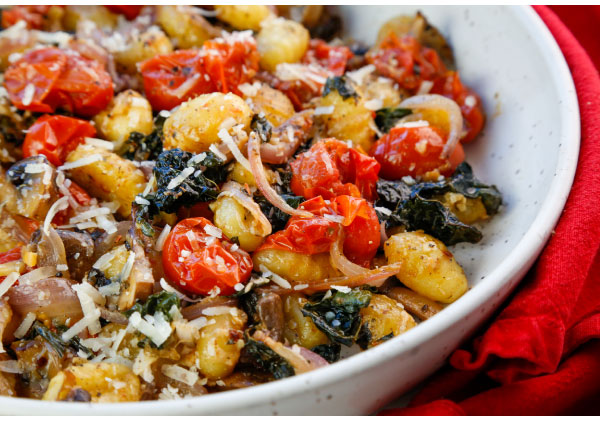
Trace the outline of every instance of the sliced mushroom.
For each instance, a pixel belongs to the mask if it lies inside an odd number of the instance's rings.
[[[442,305],[423,296],[405,287],[393,287],[386,292],[386,295],[400,303],[405,308],[407,312],[416,316],[422,320],[426,320],[436,314],[443,309]]]
[[[256,309],[256,314],[263,329],[267,331],[269,336],[276,341],[282,342],[285,323],[283,308],[283,302],[280,296],[272,292],[262,292],[257,300]]]
[[[70,274],[73,279],[80,281],[91,268],[94,262],[94,242],[91,236],[86,232],[78,232],[63,230],[55,230],[62,241],[65,251]]]
[[[49,209],[58,198],[58,191],[55,182],[57,172],[44,156],[33,156],[20,161],[10,167],[5,176],[0,173],[0,196],[10,212],[40,221],[43,221]]]

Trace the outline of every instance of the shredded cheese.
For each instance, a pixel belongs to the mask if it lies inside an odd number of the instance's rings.
[[[68,162],[57,168],[57,169],[62,171],[89,165],[95,162],[102,160],[103,156],[100,154],[93,154],[84,157],[72,162]]]
[[[47,235],[49,232],[50,225],[57,213],[68,208],[68,197],[62,197],[55,202],[53,204],[49,209],[44,221],[43,230]]]
[[[211,144],[209,148],[210,151],[217,156],[220,160],[224,162],[227,161],[227,157],[221,152],[215,144]]]
[[[19,277],[19,273],[17,272],[11,272],[0,284],[0,297],[1,297],[14,285]]]
[[[27,333],[35,321],[36,319],[36,314],[29,312],[25,317],[17,329],[15,330],[14,335],[17,339],[20,339],[24,337]]]
[[[327,115],[332,114],[335,108],[332,104],[331,106],[320,106],[315,108],[314,110],[314,114],[315,116],[320,115]]]
[[[183,383],[189,386],[193,386],[198,381],[199,377],[198,373],[193,372],[177,365],[172,365],[166,364],[161,367],[161,372],[166,376],[172,379]]]
[[[171,190],[177,187],[178,186],[188,177],[195,171],[194,168],[188,167],[187,167],[183,170],[182,170],[180,174],[179,174],[171,180],[167,186],[167,189]]]
[[[161,233],[157,239],[155,246],[155,250],[160,251],[163,249],[165,241],[171,230],[171,226],[168,224],[166,224]]]

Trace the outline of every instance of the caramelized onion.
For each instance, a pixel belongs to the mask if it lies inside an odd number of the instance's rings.
[[[23,316],[29,313],[45,314],[49,318],[63,316],[69,318],[81,318],[83,314],[77,294],[72,288],[73,283],[68,279],[56,277],[52,277],[29,283],[20,283],[12,287],[6,294],[9,299],[8,301],[13,311]]]
[[[343,248],[344,234],[342,229],[340,229],[336,241],[332,245],[330,251],[330,262],[334,268],[340,271],[347,277],[365,274],[369,270],[348,260],[343,252]]]
[[[460,108],[456,102],[443,96],[435,94],[429,94],[425,95],[418,95],[408,98],[401,102],[399,106],[403,108],[416,109],[429,109],[442,110],[446,112],[448,116],[450,128],[447,141],[441,154],[442,158],[446,158],[451,155],[462,136],[463,128],[463,119]]]
[[[255,132],[251,132],[248,143],[248,150],[249,160],[253,175],[258,188],[264,196],[271,204],[279,209],[286,214],[310,218],[314,215],[307,211],[295,209],[288,205],[282,197],[272,188],[268,182],[261,159],[260,150],[260,141],[258,136]]]

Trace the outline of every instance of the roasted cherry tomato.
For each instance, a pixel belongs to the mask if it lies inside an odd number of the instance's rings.
[[[256,73],[259,58],[255,43],[244,40],[227,39],[227,41],[206,41],[201,50],[181,50],[168,54],[156,56],[144,62],[140,66],[146,96],[155,110],[169,110],[189,99],[199,95],[218,91],[224,93],[231,92],[240,93],[237,86],[250,80]]]
[[[349,48],[345,46],[332,46],[320,39],[311,39],[309,46],[309,48],[302,59],[303,64],[317,64],[333,73],[336,76],[342,76],[345,72],[347,63],[353,56],[353,54]]]
[[[219,230],[209,221],[202,217],[186,219],[179,222],[168,235],[163,248],[162,259],[166,275],[177,287],[190,293],[206,295],[219,289],[218,295],[230,295],[235,293],[234,286],[239,283],[244,283],[249,279],[253,265],[251,257],[244,251],[224,237],[217,238],[211,234],[211,230]]]
[[[377,161],[342,142],[333,138],[329,138],[318,142],[307,151],[301,154],[290,164],[292,170],[291,189],[296,195],[300,195],[308,199],[320,195],[327,199],[340,195],[349,195],[374,200],[376,196],[376,187],[380,166]]]
[[[145,95],[155,110],[169,110],[193,97],[206,93],[214,92],[215,88],[211,80],[204,77],[202,58],[198,50],[180,50],[173,53],[162,55],[158,55],[141,63],[139,68],[143,78]]]
[[[80,143],[84,142],[84,137],[92,137],[96,134],[96,130],[89,122],[74,118],[58,115],[43,115],[33,124],[28,131],[23,144],[23,155],[25,158],[38,155],[44,155],[52,165],[58,166],[63,164],[68,154],[76,148]]]
[[[347,258],[358,264],[366,266],[374,256],[380,244],[380,228],[377,216],[371,205],[364,199],[346,195],[342,195],[328,202],[319,196],[302,203],[299,208],[313,213],[314,217],[310,218],[305,218],[294,216],[288,222],[285,229],[270,235],[259,249],[275,249],[291,251],[304,254],[312,254],[329,252],[331,246],[336,240],[341,226],[345,235],[344,242],[344,253]]]
[[[379,73],[394,80],[403,88],[414,94],[419,89],[423,80],[432,81],[446,73],[446,69],[438,54],[432,49],[422,46],[413,36],[405,36],[398,38],[392,31],[378,47],[366,55],[367,61],[375,66]]]
[[[8,251],[0,253],[0,264],[3,264],[8,262],[20,260],[21,258],[21,248],[20,246],[12,249]]]
[[[1,23],[3,28],[7,28],[13,25],[19,21],[24,21],[29,29],[42,29],[45,17],[52,5],[19,5],[17,6],[13,6],[9,9],[2,11],[2,18]]]
[[[206,41],[203,45],[202,49],[204,57],[204,69],[216,86],[216,89],[223,93],[233,92],[241,96],[238,86],[251,80],[256,74],[259,67],[259,61],[260,57],[256,47],[256,43],[252,40],[235,39],[235,34],[227,38],[225,43],[221,39]]]
[[[461,81],[457,72],[453,71],[449,71],[443,78],[440,78],[434,82],[431,92],[443,95],[455,101],[460,107],[463,118],[466,135],[461,140],[464,144],[473,140],[482,130],[485,122],[485,116],[480,98],[475,92],[464,85]]]
[[[93,60],[87,59],[72,51],[55,48],[43,48],[29,51],[20,59],[6,70],[4,77],[4,83],[12,103],[19,109],[49,113],[54,112],[56,108],[61,108],[78,115],[89,117],[94,115],[103,110],[109,103],[113,96],[113,87],[112,80],[101,64]]]
[[[112,12],[115,13],[124,15],[128,20],[133,20],[139,15],[141,11],[144,6],[142,5],[105,5],[105,7]]]
[[[86,206],[90,204],[92,198],[84,189],[74,182],[71,179],[68,188],[69,192],[71,195],[79,205]]]
[[[404,176],[419,176],[431,171],[437,170],[444,175],[450,175],[464,159],[464,152],[460,142],[448,160],[440,157],[446,141],[444,133],[438,128],[427,126],[425,127],[400,127],[392,128],[389,133],[380,138],[373,146],[370,153],[381,165],[380,176],[387,179],[398,179]]]

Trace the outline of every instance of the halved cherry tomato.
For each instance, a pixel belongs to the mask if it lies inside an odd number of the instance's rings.
[[[232,38],[224,42],[221,40],[209,40],[204,43],[202,49],[204,57],[204,69],[216,86],[217,90],[223,93],[231,92],[240,95],[238,86],[249,81],[255,76],[258,69],[260,56],[257,50],[255,42]]]
[[[21,246],[18,246],[8,251],[0,253],[0,264],[7,263],[7,262],[16,261],[21,259]]]
[[[234,39],[226,41],[206,41],[201,50],[181,50],[168,54],[156,56],[140,64],[146,96],[155,110],[169,110],[189,99],[199,95],[218,91],[224,93],[231,92],[240,93],[237,86],[248,81],[256,74],[259,58],[255,42]]]
[[[354,56],[352,52],[347,46],[332,46],[320,39],[311,39],[310,41],[309,48],[302,59],[302,63],[307,64],[317,64],[333,73],[336,76],[342,76],[345,72],[347,62]]]
[[[404,176],[418,176],[437,169],[442,175],[450,175],[464,159],[464,151],[460,142],[448,160],[440,157],[446,141],[444,134],[440,129],[428,126],[424,127],[400,127],[392,128],[389,133],[380,138],[373,146],[370,153],[381,165],[380,176],[387,179],[398,179]]]
[[[4,77],[4,85],[8,92],[11,102],[19,109],[48,113],[53,112],[59,107],[75,114],[90,117],[105,109],[113,97],[113,88],[112,79],[100,63],[83,57],[72,51],[50,47],[32,50],[28,52],[20,59],[6,70]]]
[[[360,153],[357,149],[349,147],[346,143],[333,138],[328,138],[317,143],[307,151],[299,155],[290,165],[292,170],[291,189],[296,195],[300,195],[308,199],[320,195],[327,199],[342,195],[347,195],[374,200],[376,196],[376,187],[380,166],[378,162],[370,156]]]
[[[377,216],[372,206],[365,199],[343,195],[328,201],[319,196],[302,203],[299,207],[313,213],[314,217],[308,218],[293,216],[288,222],[285,229],[270,235],[258,250],[269,249],[277,249],[312,255],[312,254],[329,252],[331,246],[336,240],[341,226],[345,234],[344,243],[344,253],[348,259],[358,264],[367,266],[376,253],[380,243],[380,228]],[[344,217],[340,222],[335,221],[336,216]]]
[[[236,246],[226,238],[216,238],[208,234],[206,230],[209,227],[216,229],[206,218],[188,218],[179,222],[168,235],[163,248],[162,259],[165,272],[170,281],[174,283],[177,287],[190,293],[206,295],[215,290],[215,286],[220,290],[219,295],[230,295],[235,293],[234,286],[239,283],[245,283],[250,277],[253,265],[252,260],[248,253]]]
[[[2,19],[1,23],[3,28],[7,28],[22,20],[26,23],[28,29],[42,29],[45,17],[52,5],[16,5],[18,6],[13,6],[9,9],[2,11]]]
[[[467,143],[473,140],[481,131],[485,122],[485,116],[480,97],[471,89],[465,86],[461,81],[458,73],[454,71],[450,71],[442,78],[440,78],[434,82],[431,92],[443,95],[453,100],[460,106],[466,131],[466,135],[461,140],[462,143]]]
[[[400,38],[391,32],[382,42],[378,48],[368,53],[366,56],[368,62],[374,65],[379,73],[396,81],[401,87],[414,93],[419,89],[423,80],[431,81],[446,74],[446,68],[435,50],[422,46],[414,37],[406,35]]]
[[[115,13],[124,15],[128,20],[133,20],[139,15],[141,11],[144,6],[142,5],[105,5],[105,7],[112,12]]]
[[[25,158],[38,155],[44,155],[52,165],[58,166],[63,164],[68,154],[76,148],[79,144],[84,142],[84,137],[92,137],[96,134],[96,130],[89,122],[75,118],[58,115],[44,115],[36,120],[28,131],[23,144],[23,155]]]

